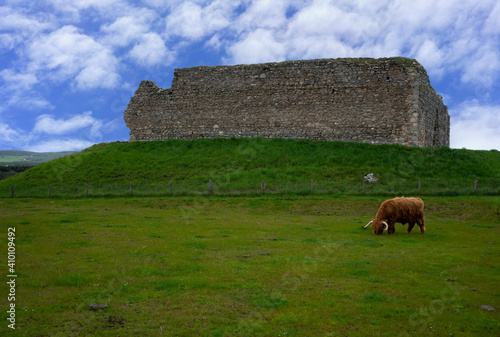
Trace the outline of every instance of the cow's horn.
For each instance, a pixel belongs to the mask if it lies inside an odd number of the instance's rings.
[[[373,221],[372,219],[368,224],[363,227],[365,230]]]
[[[387,222],[382,222],[383,225],[384,223],[384,231],[387,231],[389,226],[388,226]]]

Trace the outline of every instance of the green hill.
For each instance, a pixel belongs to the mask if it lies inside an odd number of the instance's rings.
[[[8,150],[0,150],[0,166],[34,166],[44,162],[50,161],[54,159],[66,156],[77,152],[74,151],[54,152],[32,152],[28,151]]]
[[[58,152],[36,152],[12,150],[0,150],[0,180],[1,180],[27,170],[32,167],[44,162],[50,161],[54,159],[66,156],[77,152],[74,151]]]
[[[121,142],[97,144],[81,152],[41,164],[13,177],[0,181],[0,190],[12,185],[19,187],[80,185],[86,183],[97,185],[127,184],[132,181],[136,184],[164,184],[170,182],[206,182],[210,179],[218,182],[247,183],[259,182],[264,179],[268,182],[306,182],[312,179],[316,181],[361,181],[365,175],[372,173],[383,182],[423,179],[437,181],[463,181],[475,178],[500,180],[500,151],[476,151],[461,149],[408,147],[397,145],[375,145],[355,143],[253,138],[235,139],[221,139],[176,140],[141,142]]]

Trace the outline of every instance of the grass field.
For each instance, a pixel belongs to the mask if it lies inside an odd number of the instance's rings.
[[[60,199],[0,199],[0,247],[3,266],[0,270],[1,336],[357,336],[500,336],[500,246],[500,197],[425,197],[427,234],[405,233],[405,228],[398,224],[394,235],[375,236],[371,230],[362,228],[376,212],[383,198],[379,197],[323,197],[186,198]],[[16,260],[16,333],[7,327],[8,293],[7,262],[8,228],[15,228]],[[107,304],[103,310],[89,310],[91,304]],[[496,311],[481,310],[480,305],[494,306]]]

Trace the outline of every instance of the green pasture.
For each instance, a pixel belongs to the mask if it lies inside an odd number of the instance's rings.
[[[0,199],[0,260],[2,264],[0,279],[1,336],[340,336],[500,336],[500,197],[425,197],[427,232],[406,234],[404,227],[397,223],[395,235],[375,236],[371,230],[361,228],[374,216],[384,197],[363,197],[265,197],[207,197],[53,199]],[[16,266],[16,330],[8,329],[8,270],[7,266],[8,228],[15,228]],[[108,305],[104,309],[90,310],[92,304]],[[496,311],[483,310],[494,306]]]

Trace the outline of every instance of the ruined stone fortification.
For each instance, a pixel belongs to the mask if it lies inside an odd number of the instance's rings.
[[[124,113],[125,122],[130,129],[130,140],[151,140],[229,137],[254,137],[349,141],[375,143],[395,143],[414,146],[449,146],[450,123],[447,108],[431,86],[425,69],[415,60],[403,58],[382,59],[323,59],[247,65],[225,66],[202,66],[175,70],[171,89],[161,89],[153,82],[143,80]]]

